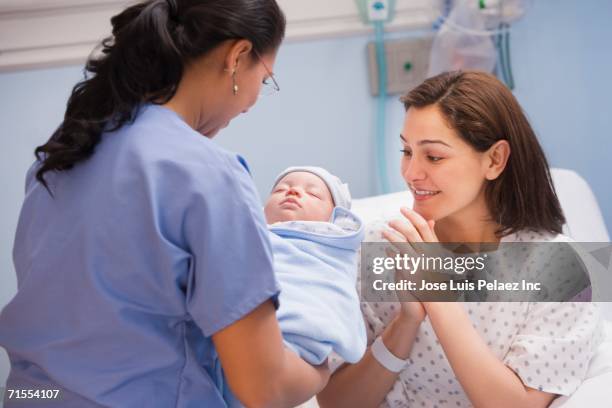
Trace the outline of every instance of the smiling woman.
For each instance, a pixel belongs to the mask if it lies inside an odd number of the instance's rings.
[[[461,407],[475,406],[544,408],[558,395],[568,395],[574,392],[585,377],[588,364],[602,338],[601,311],[595,303],[499,302],[462,302],[430,302],[415,292],[413,301],[391,301],[381,295],[377,298],[363,298],[362,310],[368,332],[369,349],[361,361],[352,365],[332,360],[332,367],[339,367],[318,397],[322,407],[386,406]],[[384,229],[374,224],[366,233],[366,240],[377,241],[381,235],[399,251],[407,246],[427,247],[421,243],[493,243],[502,251],[501,242],[566,242],[570,239],[560,234],[564,218],[551,179],[546,159],[533,131],[514,96],[500,81],[485,72],[445,72],[429,79],[401,98],[407,111],[401,137],[403,145],[401,169],[402,175],[415,199],[413,209],[401,208],[402,217],[390,221]],[[536,245],[527,245],[525,260],[504,253],[511,291],[523,278],[523,271],[534,270],[538,277],[560,275],[560,268],[552,266],[560,251],[540,254]]]
[[[565,220],[553,187],[547,161],[531,127],[512,93],[493,76],[478,72],[453,72],[430,79],[402,98],[407,113],[402,137],[405,146],[402,173],[410,188],[415,192],[416,210],[426,218],[439,220],[461,208],[455,215],[462,218],[469,212],[490,213],[500,228],[496,233],[504,235],[528,228],[560,234]],[[475,200],[485,188],[484,203]],[[421,177],[426,173],[430,177],[425,184]],[[440,201],[446,204],[442,207],[436,207]],[[454,183],[459,178],[467,183]],[[446,197],[431,197],[440,193]],[[479,204],[486,207],[478,210]],[[484,180],[490,181],[483,185]]]

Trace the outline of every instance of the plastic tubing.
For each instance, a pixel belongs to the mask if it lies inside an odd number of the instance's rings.
[[[374,22],[375,34],[375,41],[378,72],[378,76],[379,94],[377,104],[376,133],[377,145],[377,160],[379,180],[379,184],[382,194],[386,194],[390,191],[389,186],[389,181],[387,175],[386,150],[386,128],[385,124],[386,120],[387,81],[387,66],[384,45],[384,23],[381,21]]]

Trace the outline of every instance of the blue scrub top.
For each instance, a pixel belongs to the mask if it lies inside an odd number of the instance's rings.
[[[193,130],[175,112],[159,106],[147,105],[141,108],[135,121],[111,133],[105,133],[93,156],[66,172],[46,173],[54,198],[34,179],[35,165],[28,174],[25,199],[19,221],[13,254],[18,280],[18,293],[0,314],[0,345],[7,350],[12,366],[6,388],[31,389],[60,389],[61,401],[42,405],[68,407],[222,407],[239,405],[225,383],[211,335],[238,320],[271,297],[275,302],[279,291],[273,272],[271,248],[259,198],[244,161]]]

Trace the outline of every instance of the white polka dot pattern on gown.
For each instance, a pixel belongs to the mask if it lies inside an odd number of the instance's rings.
[[[602,320],[598,305],[589,303],[501,302],[480,303],[472,302],[463,305],[475,328],[494,354],[517,374],[526,386],[552,393],[566,395],[574,392],[583,379],[595,349],[603,339]],[[472,406],[452,370],[427,317],[419,329],[409,360],[410,364],[400,375],[381,407],[397,408],[402,407],[468,407]],[[362,312],[365,320],[369,347],[399,311],[399,303],[382,302],[362,302]],[[506,237],[503,241],[544,242],[551,240],[550,236],[529,232]],[[385,224],[381,221],[369,225],[366,229],[365,242],[383,242],[381,231]],[[334,370],[343,363],[336,355],[330,358],[330,366]]]

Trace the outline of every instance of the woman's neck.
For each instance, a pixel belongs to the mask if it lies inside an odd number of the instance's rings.
[[[491,218],[487,211],[478,211],[480,212],[469,214],[455,214],[439,220],[435,223],[435,231],[440,242],[461,243],[485,243],[498,243],[500,240],[496,233],[500,226],[495,222]]]
[[[169,109],[175,112],[192,128],[196,131],[204,135],[215,129],[216,124],[212,123],[212,117],[219,114],[220,98],[212,96],[222,94],[219,90],[220,77],[214,68],[216,67],[210,57],[203,57],[187,66],[176,91],[174,95],[164,106]],[[212,97],[206,98],[201,97],[204,90]]]

